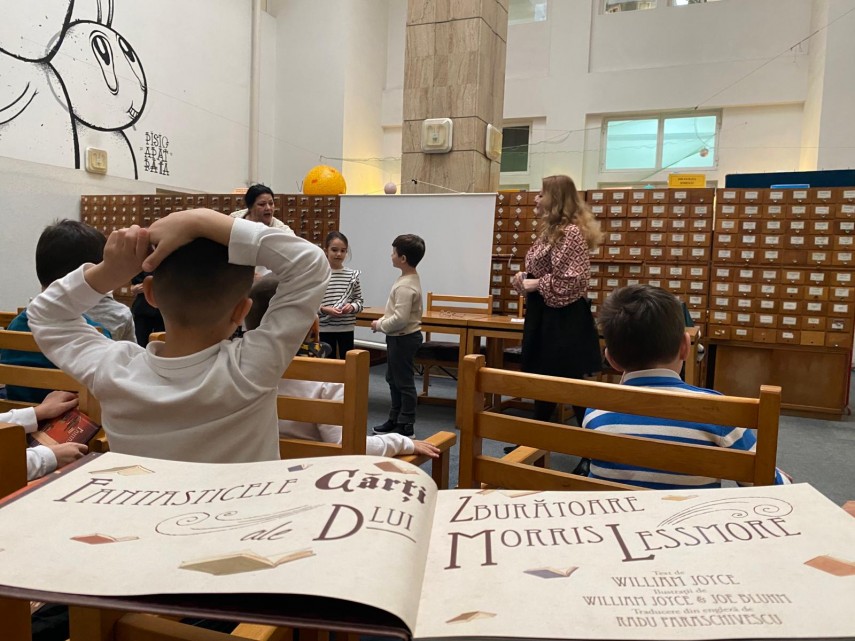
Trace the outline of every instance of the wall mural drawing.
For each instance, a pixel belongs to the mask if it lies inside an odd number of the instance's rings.
[[[125,131],[138,122],[146,106],[148,92],[145,73],[139,57],[128,41],[112,27],[114,0],[0,0],[0,79],[0,154],[41,163],[82,168],[86,146],[96,146],[108,151],[110,175],[138,179],[137,160]]]

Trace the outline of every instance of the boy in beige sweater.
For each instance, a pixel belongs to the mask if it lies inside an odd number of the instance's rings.
[[[392,265],[401,270],[401,275],[394,283],[382,317],[372,322],[372,331],[386,333],[387,353],[387,363],[386,380],[390,388],[391,406],[387,422],[373,428],[375,434],[397,433],[409,437],[413,436],[417,398],[414,377],[414,357],[423,340],[420,327],[423,306],[420,281],[416,267],[425,254],[425,244],[423,239],[416,235],[406,234],[395,238],[391,255]]]

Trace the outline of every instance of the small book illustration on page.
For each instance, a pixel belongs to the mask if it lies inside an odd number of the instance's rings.
[[[116,537],[109,535],[98,533],[93,533],[93,534],[74,536],[70,538],[72,540],[93,545],[110,543],[114,543],[138,540],[137,536]]]
[[[182,569],[204,572],[217,576],[236,574],[276,568],[280,565],[316,555],[312,549],[302,549],[287,554],[277,558],[265,557],[250,551],[239,552],[183,562],[178,568]]]
[[[663,496],[661,500],[666,501],[678,501],[676,502],[682,501],[689,500],[697,497],[699,495],[667,495]]]
[[[392,461],[384,461],[373,464],[378,468],[385,472],[404,474],[413,474],[417,475],[418,471],[414,468],[400,466]]]
[[[139,465],[133,465],[129,466],[123,466],[94,471],[89,473],[92,475],[101,474],[107,474],[114,473],[123,476],[133,476],[151,474],[155,473],[154,471]]]
[[[517,498],[540,493],[540,491],[536,490],[501,490],[502,494],[510,498]]]
[[[467,611],[469,612],[464,612],[446,621],[446,623],[465,623],[480,619],[492,618],[497,615],[494,613],[483,611]]]
[[[534,568],[525,570],[524,573],[541,578],[549,579],[554,578],[567,578],[580,568],[575,566],[571,566],[566,568],[558,568],[550,567]]]
[[[309,468],[311,466],[307,464],[299,464],[297,465],[288,466],[287,471],[291,472],[295,472],[304,470]]]
[[[828,555],[821,555],[808,560],[803,564],[816,569],[837,576],[851,576],[855,575],[855,562],[847,561]]]

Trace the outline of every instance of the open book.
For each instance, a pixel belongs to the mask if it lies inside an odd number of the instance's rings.
[[[33,447],[39,445],[54,445],[71,442],[86,444],[99,432],[100,426],[95,423],[85,414],[77,409],[73,408],[59,416],[48,420],[40,424],[38,431],[32,432],[28,437],[28,446]]]
[[[278,594],[282,600],[338,599],[393,615],[400,635],[419,638],[680,639],[843,638],[855,636],[855,519],[808,485],[674,492],[508,492],[500,490],[438,490],[419,468],[377,457],[338,457],[215,466],[110,454],[85,458],[84,463],[0,507],[0,594],[36,599],[48,590],[53,598],[73,603],[83,596],[204,595],[211,599],[252,594],[251,602]],[[317,608],[319,622],[347,626],[336,608]]]

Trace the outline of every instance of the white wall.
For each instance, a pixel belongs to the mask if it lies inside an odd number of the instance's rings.
[[[342,157],[359,159],[352,162],[342,162],[340,167],[347,183],[348,193],[353,194],[383,193],[383,185],[393,178],[387,168],[384,160],[383,135],[381,123],[383,106],[383,94],[386,78],[387,63],[386,48],[377,44],[385,42],[387,35],[388,3],[384,0],[353,0],[342,7],[348,17],[344,107]]]
[[[347,69],[347,8],[336,0],[280,0],[271,6],[277,23],[277,45],[276,64],[277,74],[275,128],[276,135],[275,178],[271,186],[275,191],[288,192],[299,191],[303,178],[310,169],[320,163],[320,156],[341,157],[343,141],[345,80]],[[335,166],[336,162],[323,162]]]
[[[11,311],[25,304],[41,290],[36,276],[34,259],[36,243],[44,227],[62,218],[80,219],[80,196],[86,194],[139,194],[154,193],[158,185],[130,179],[96,176],[81,171],[0,157],[0,228],[0,255],[2,259],[2,277],[0,281],[0,310]]]
[[[62,37],[52,63],[57,73],[38,62],[22,62],[0,52],[0,105],[4,106],[31,80],[38,89],[33,101],[19,117],[0,129],[0,156],[70,168],[75,167],[72,128],[57,75],[67,87],[72,107],[81,120],[74,121],[81,148],[96,146],[108,150],[109,176],[134,178],[133,160],[135,156],[140,180],[181,188],[222,191],[245,183],[247,168],[250,0],[149,0],[142,2],[116,1],[111,31],[99,26],[111,47],[111,67],[104,71],[93,53],[88,37],[95,27],[83,24],[71,27]],[[33,23],[17,0],[0,0],[0,12],[4,17],[3,38],[13,43],[30,37]],[[145,170],[147,134],[163,136],[167,142],[165,173]],[[143,68],[145,92],[137,69],[123,56],[116,32],[132,47]],[[72,19],[95,19],[93,0],[76,1]],[[129,106],[139,110],[145,95],[145,104],[138,121],[130,126]],[[117,91],[114,96],[104,79],[111,76],[115,68]],[[112,129],[104,132],[84,125],[82,121]],[[62,2],[55,2],[45,11],[61,9]]]

